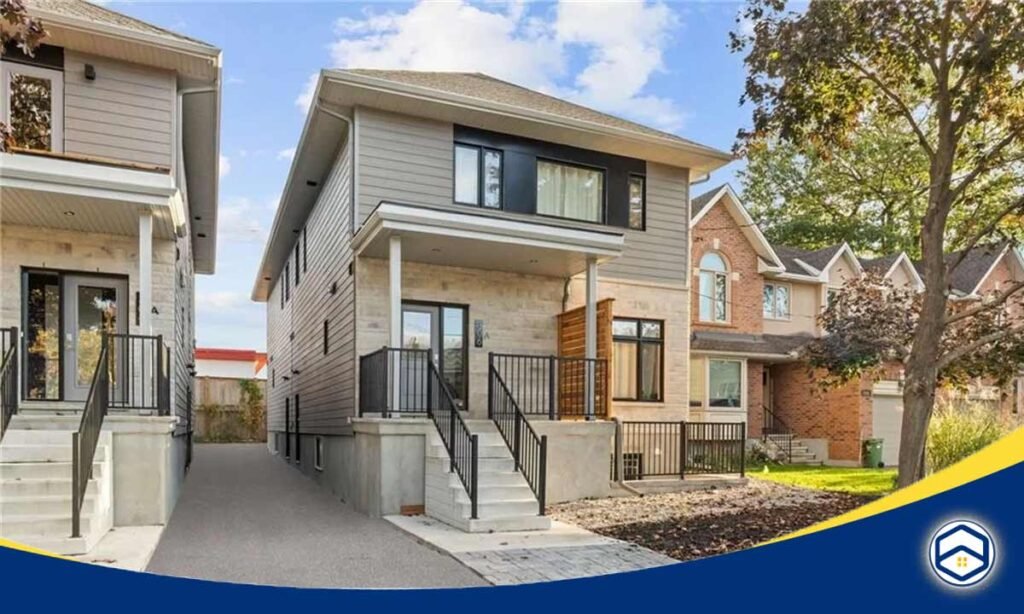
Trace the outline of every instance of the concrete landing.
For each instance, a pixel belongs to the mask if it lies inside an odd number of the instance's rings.
[[[124,570],[141,572],[145,570],[156,549],[164,529],[162,525],[157,526],[115,527],[102,538],[89,554],[69,557],[76,561]]]

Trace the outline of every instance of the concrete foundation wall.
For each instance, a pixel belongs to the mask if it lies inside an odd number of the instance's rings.
[[[110,415],[104,420],[104,431],[111,432],[113,442],[114,526],[138,526],[167,524],[179,494],[184,475],[185,437],[173,437],[175,417],[143,417]]]
[[[615,425],[609,421],[559,421],[535,420],[530,423],[539,436],[548,436],[547,469],[547,503],[551,504],[589,498],[606,497],[610,495],[610,465],[612,456]]]

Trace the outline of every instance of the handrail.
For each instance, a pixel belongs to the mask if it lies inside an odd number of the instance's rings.
[[[492,353],[489,360],[499,374],[523,413],[527,415],[547,415],[551,421],[567,417],[602,418],[608,416],[609,404],[608,363],[607,359],[540,355]]]
[[[456,473],[465,488],[470,500],[472,519],[478,519],[478,435],[472,434],[459,412],[458,407],[447,386],[443,385],[443,379],[433,361],[428,359],[427,396],[427,412],[438,431],[441,439],[448,453],[450,461],[449,471]]]
[[[766,445],[769,441],[779,449],[785,455],[787,463],[792,461],[792,438],[793,432],[788,425],[771,410],[767,406],[763,406],[762,440]],[[771,438],[771,435],[787,435],[781,440]]]
[[[18,402],[18,360],[17,327],[2,331],[11,335],[11,342],[0,358],[0,439],[1,441],[13,416],[17,412]]]
[[[170,349],[164,342],[162,335],[145,335],[118,333],[111,333],[108,353],[112,368],[108,396],[110,407],[117,409],[132,409],[155,410],[160,415],[170,415]]]
[[[72,538],[81,537],[80,522],[81,510],[88,484],[92,476],[92,470],[96,449],[102,429],[103,420],[107,412],[109,399],[111,364],[109,350],[109,335],[103,334],[100,353],[80,422],[78,430],[72,434]]]
[[[430,361],[430,350],[383,347],[359,358],[359,416],[371,413],[379,413],[386,418],[396,414],[421,414],[427,412],[427,387],[428,372],[427,365]]]
[[[490,387],[489,414],[512,453],[516,470],[521,473],[537,498],[539,506],[539,515],[543,516],[546,512],[546,482],[547,436],[538,436],[523,413],[492,363],[489,367]]]

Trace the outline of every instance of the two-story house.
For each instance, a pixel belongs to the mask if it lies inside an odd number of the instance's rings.
[[[730,154],[480,74],[369,70],[322,71],[252,295],[268,305],[268,446],[360,509],[377,515],[417,509],[469,530],[547,526],[537,504],[607,494],[613,416],[686,418],[689,344],[688,186],[691,181],[729,162]]]
[[[0,156],[0,410],[0,536],[63,554],[87,552],[112,526],[157,525],[169,520],[190,455],[194,327],[194,276],[215,270],[221,52],[212,46],[86,2],[75,0],[34,0],[27,3],[31,15],[41,21],[48,34],[32,56],[8,47],[0,63],[0,117],[13,129],[14,145]]]
[[[768,243],[732,188],[725,184],[692,198],[692,272],[690,396],[691,417],[711,421],[746,421],[750,438],[759,439],[798,462],[860,463],[862,442],[869,438],[883,438],[883,461],[889,466],[897,463],[902,415],[901,369],[898,364],[885,367],[879,377],[867,376],[836,389],[822,390],[809,366],[799,359],[799,349],[823,333],[818,318],[832,295],[848,281],[871,271],[900,287],[923,291],[923,283],[914,263],[904,252],[874,259],[860,259],[845,243],[811,251]],[[1024,264],[1019,251],[1008,246],[974,249],[952,278],[954,300],[980,300],[1009,281],[1024,279]],[[1016,414],[1020,409],[1019,386],[1003,391],[982,386],[980,392],[1001,401],[1004,414]]]

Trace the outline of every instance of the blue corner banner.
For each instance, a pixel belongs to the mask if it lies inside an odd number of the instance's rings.
[[[1019,430],[972,457],[913,486],[840,517],[770,543],[740,552],[650,570],[585,579],[510,587],[420,590],[301,589],[219,583],[120,571],[30,552],[9,542],[0,543],[0,612],[101,612],[222,611],[229,612],[468,611],[474,607],[486,612],[589,611],[632,611],[651,608],[671,612],[890,611],[1020,612],[1024,606],[1024,506],[1024,430]]]

